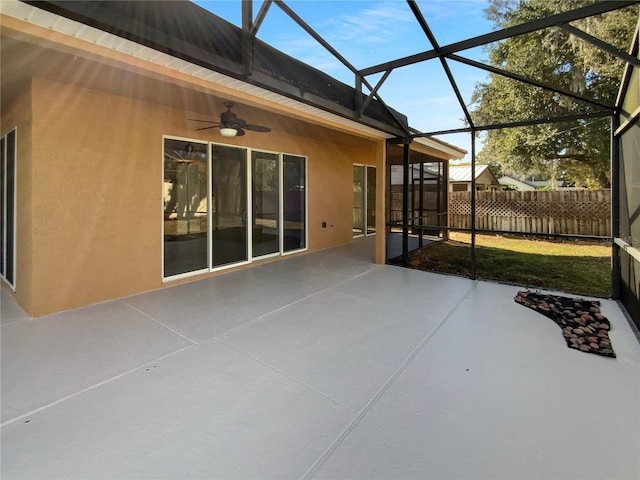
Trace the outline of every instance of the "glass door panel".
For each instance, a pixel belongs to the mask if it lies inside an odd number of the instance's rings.
[[[172,139],[164,139],[164,185],[163,189],[164,207],[164,276],[167,277],[208,268],[207,235],[208,226],[207,177],[207,145]]]
[[[366,209],[367,213],[366,220],[366,231],[367,235],[374,234],[376,231],[376,220],[375,216],[376,212],[376,167],[367,166],[366,169],[367,174],[366,183]]]
[[[211,187],[212,223],[212,268],[224,265],[247,261],[248,257],[247,226],[247,160],[246,149],[216,145],[212,145],[212,158],[211,162],[212,178]]]
[[[6,176],[5,180],[6,190],[5,221],[6,219],[4,235],[6,248],[4,252],[4,257],[5,267],[4,276],[10,285],[14,286],[14,264],[15,258],[14,243],[15,227],[14,223],[15,219],[15,180],[16,158],[16,130],[13,130],[7,134],[5,164],[6,162]]]
[[[252,152],[252,194],[253,206],[252,225],[253,229],[252,236],[252,256],[256,257],[280,252],[279,226],[279,177],[278,158],[277,154],[258,152]]]
[[[360,165],[353,165],[353,236],[360,236],[364,234],[364,211],[365,195],[364,197],[365,187],[364,166]]]
[[[6,272],[5,261],[6,240],[5,237],[5,220],[7,200],[5,179],[6,161],[5,152],[6,138],[1,136],[0,141],[0,276],[4,277]]]
[[[295,250],[306,248],[306,190],[305,185],[306,181],[305,162],[305,158],[288,155],[283,155],[283,249],[285,252]]]

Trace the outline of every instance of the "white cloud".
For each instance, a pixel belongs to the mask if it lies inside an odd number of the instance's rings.
[[[461,17],[478,17],[483,18],[484,10],[489,4],[483,0],[449,0],[445,2],[435,2],[432,0],[419,0],[417,3],[424,16],[428,19],[435,19],[439,20],[443,19],[459,21]]]
[[[352,14],[345,14],[329,19],[318,28],[325,32],[329,41],[342,42],[356,39],[361,43],[386,43],[392,38],[401,35],[404,27],[413,25],[415,19],[405,3],[396,1],[389,1],[376,3]],[[370,5],[364,1],[362,5]]]

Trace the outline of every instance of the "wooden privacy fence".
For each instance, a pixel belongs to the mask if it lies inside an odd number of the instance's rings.
[[[533,233],[566,234],[597,236],[611,236],[611,195],[610,190],[560,190],[556,191],[476,191],[476,228],[479,229]],[[449,196],[449,218],[451,227],[464,228],[471,228],[471,192],[451,192]]]

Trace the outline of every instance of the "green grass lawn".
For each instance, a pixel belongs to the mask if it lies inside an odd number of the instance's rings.
[[[611,246],[607,243],[588,243],[572,240],[560,241],[514,238],[496,235],[476,235],[476,274],[478,278],[493,280],[534,288],[544,288],[585,295],[608,298],[611,293],[611,272],[610,268]],[[470,272],[470,235],[451,231],[450,240],[436,243],[410,253],[409,260],[412,268],[469,276]]]

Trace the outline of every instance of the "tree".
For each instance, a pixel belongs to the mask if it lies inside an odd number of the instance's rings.
[[[524,175],[532,169],[569,179],[577,184],[593,187],[609,186],[609,122],[607,118],[600,118],[487,131],[479,158],[483,163],[498,162],[505,173]],[[489,63],[493,66],[611,106],[615,101],[625,62],[616,57],[571,35],[561,28],[555,27],[510,38],[492,45],[487,49]],[[492,73],[486,83],[477,84],[472,98],[471,111],[474,122],[479,125],[566,115],[600,110],[598,106]],[[490,5],[484,12],[497,28],[505,28],[577,8],[593,2],[581,0],[490,0]],[[628,50],[638,19],[638,7],[633,6],[605,14],[573,22],[572,25],[624,51]]]

